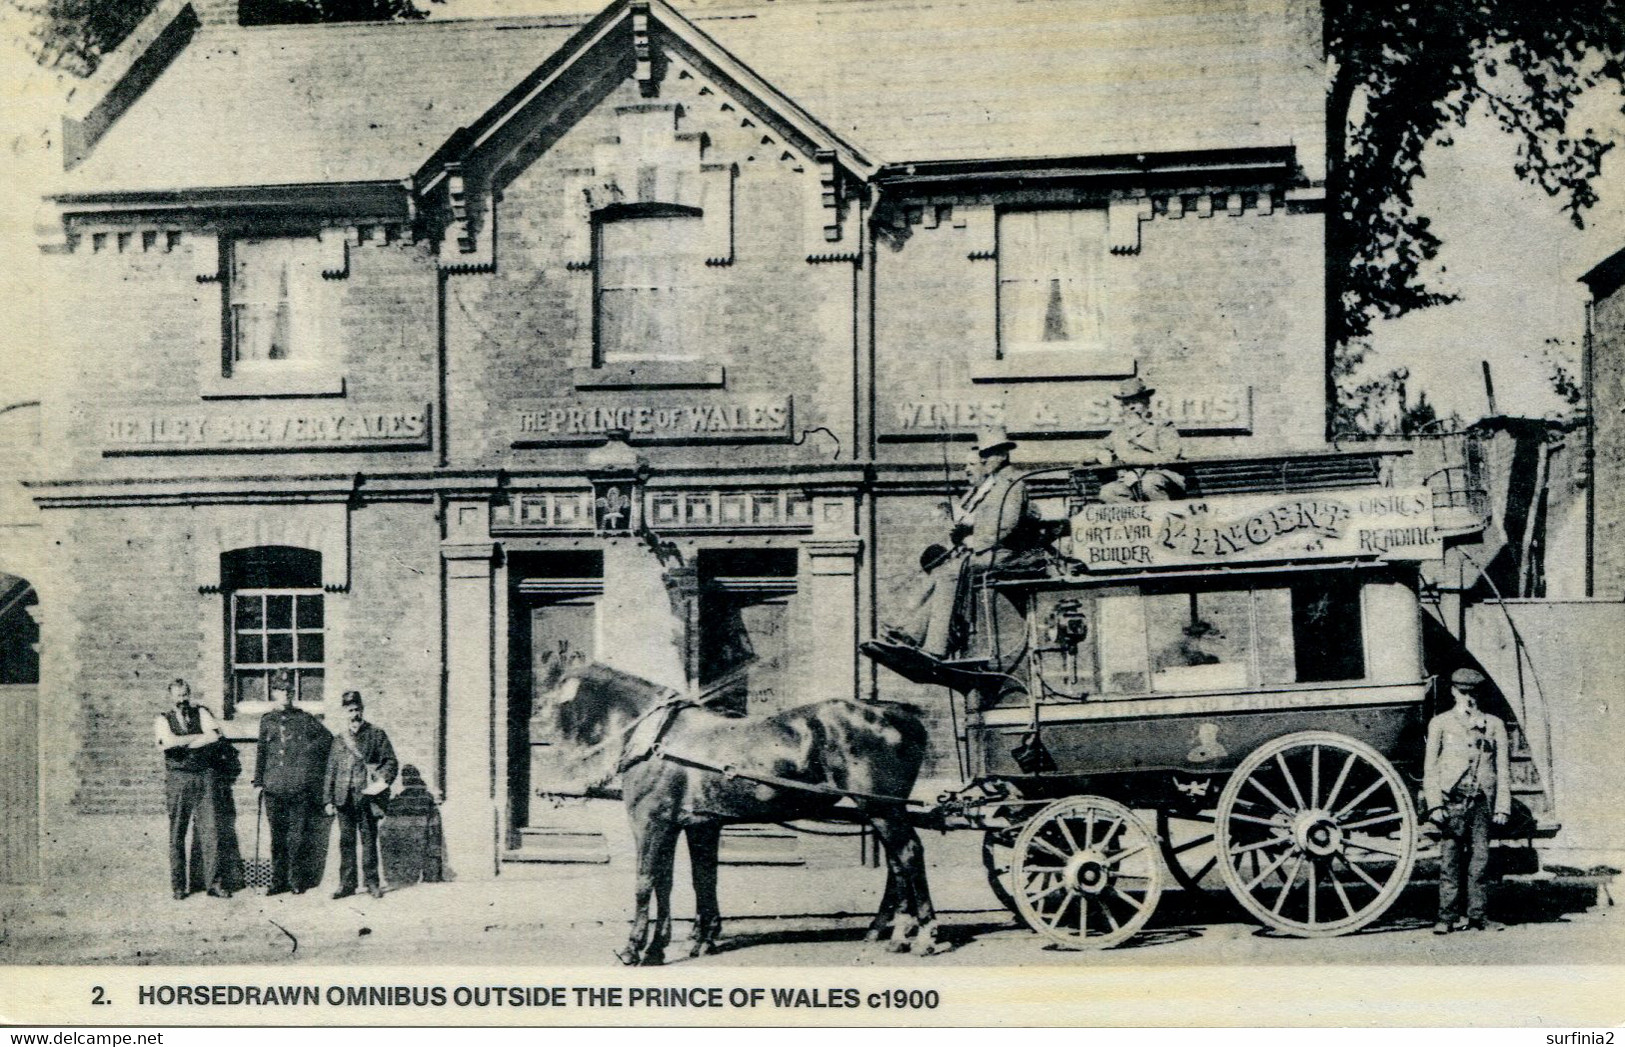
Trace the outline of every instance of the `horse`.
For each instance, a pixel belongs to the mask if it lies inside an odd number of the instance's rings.
[[[635,910],[627,946],[616,955],[626,965],[652,966],[663,963],[671,934],[671,892],[677,837],[686,833],[696,902],[691,958],[714,952],[722,929],[717,892],[718,848],[723,825],[834,818],[867,822],[880,839],[887,857],[887,882],[881,905],[864,938],[876,942],[891,924],[890,950],[929,955],[943,950],[926,879],[923,846],[905,816],[905,799],[915,783],[928,743],[921,711],[907,704],[836,699],[815,702],[765,716],[727,716],[632,674],[592,662],[566,668],[551,698],[562,740],[602,762],[601,784],[619,774],[637,853]],[[765,783],[752,775],[805,784],[808,788]],[[659,912],[651,922],[651,900]]]

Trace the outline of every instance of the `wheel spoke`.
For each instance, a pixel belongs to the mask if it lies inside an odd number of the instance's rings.
[[[1315,879],[1315,863],[1310,861],[1307,871],[1308,908],[1308,922],[1312,925],[1317,923],[1317,891]]]
[[[1377,790],[1388,783],[1380,776],[1360,793],[1355,798],[1334,814],[1333,819],[1340,822],[1358,807],[1360,803]]]
[[[1073,853],[1075,853],[1085,848],[1079,846],[1068,825],[1066,817],[1057,817],[1055,820],[1067,844]]]
[[[1071,856],[1052,845],[1035,835],[1030,843],[1065,861],[1070,860]]]
[[[1305,802],[1293,775],[1285,760],[1285,751],[1276,753],[1275,761],[1281,772],[1297,805],[1297,810],[1302,810],[1309,806]]]
[[[1112,913],[1109,906],[1105,904],[1103,895],[1097,906],[1114,932],[1120,929],[1120,924]]]
[[[1329,809],[1333,807],[1351,769],[1356,758],[1356,754],[1351,752],[1347,756],[1343,765],[1325,801],[1324,808]]]
[[[1346,842],[1345,847],[1352,847],[1388,856],[1397,859],[1404,858],[1404,852],[1361,842],[1350,839]]]
[[[1290,837],[1285,834],[1278,834],[1267,839],[1231,848],[1230,854],[1240,854],[1272,846],[1290,841]]]
[[[1299,870],[1303,863],[1304,858],[1303,854],[1299,852],[1285,883],[1278,894],[1271,911],[1275,914],[1279,915],[1285,900],[1296,881]]]
[[[1309,806],[1314,808],[1318,805],[1320,774],[1320,760],[1321,748],[1318,744],[1311,747],[1311,784],[1309,800]]]
[[[1036,907],[1038,902],[1057,892],[1067,890],[1066,883],[1061,883],[1035,894],[1028,892],[1028,898]]]
[[[1143,910],[1144,906],[1142,902],[1136,900],[1131,896],[1114,886],[1113,889],[1113,896],[1124,902],[1133,908],[1137,913]]]
[[[1344,854],[1339,854],[1346,865],[1369,886],[1380,893],[1383,887],[1357,864],[1351,861]]]
[[[1354,916],[1354,911],[1341,880],[1337,877],[1334,870],[1328,864],[1327,875],[1333,886],[1335,893],[1343,907],[1347,916]]]
[[[1254,879],[1246,885],[1245,889],[1250,892],[1255,888],[1267,877],[1281,866],[1294,853],[1291,849],[1282,852],[1279,856],[1262,869]]]
[[[1254,816],[1237,812],[1233,812],[1230,816],[1231,820],[1236,820],[1268,826],[1275,829],[1279,829],[1280,823],[1273,819]]]
[[[1294,812],[1290,809],[1273,793],[1263,785],[1256,775],[1249,777],[1246,784],[1251,785],[1269,799],[1280,812],[1290,817]]]
[[[1201,868],[1191,879],[1191,883],[1199,885],[1205,876],[1214,869],[1218,860],[1217,854],[1207,860]]]
[[[1106,859],[1104,863],[1109,866],[1114,866],[1129,858],[1134,856],[1146,850],[1150,844],[1146,843],[1141,843],[1129,849],[1124,850]]]
[[[1107,830],[1100,838],[1100,843],[1102,847],[1107,846],[1114,836],[1124,824],[1121,819],[1114,818]],[[1092,837],[1089,841],[1089,846],[1094,848],[1095,842]]]
[[[1215,834],[1209,834],[1170,848],[1170,853],[1179,854],[1202,845],[1212,843],[1215,839]]]
[[[1358,829],[1401,819],[1401,812],[1395,811],[1375,816],[1341,826],[1345,831]]]

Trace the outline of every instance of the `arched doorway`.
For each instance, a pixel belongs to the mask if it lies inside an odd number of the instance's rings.
[[[0,884],[31,884],[39,881],[39,754],[38,747],[39,651],[38,598],[29,580],[0,571]]]

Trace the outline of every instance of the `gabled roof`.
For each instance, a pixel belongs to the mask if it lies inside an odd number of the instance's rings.
[[[671,0],[671,6],[701,35],[803,114],[880,165],[939,160],[1073,156],[1295,145],[1314,171],[1322,145],[1324,79],[1310,28],[1287,14],[1302,7],[1291,0]],[[410,176],[460,129],[476,123],[600,12],[582,14],[356,25],[202,28],[61,184],[62,192],[82,193],[400,180]]]

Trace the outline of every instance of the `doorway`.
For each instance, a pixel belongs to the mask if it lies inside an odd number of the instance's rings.
[[[557,710],[548,700],[565,669],[576,662],[596,660],[603,581],[602,552],[515,553],[510,556],[510,600],[509,686],[507,727],[507,846],[510,851],[523,845],[524,830],[537,824],[537,795],[582,796],[590,785],[557,735]]]
[[[39,882],[39,653],[38,598],[31,584],[25,579],[0,572],[0,884],[31,884]]]

